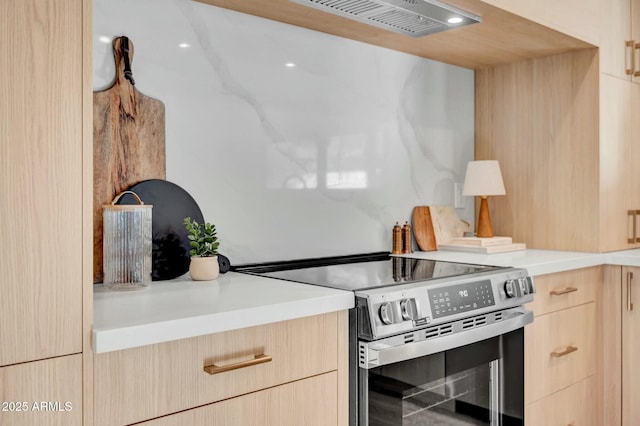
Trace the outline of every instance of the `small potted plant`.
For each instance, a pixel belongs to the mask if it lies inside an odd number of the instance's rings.
[[[189,270],[192,280],[204,281],[213,280],[217,278],[219,274],[219,266],[217,257],[219,244],[216,234],[216,230],[215,225],[208,223],[199,223],[187,216],[184,220],[184,224],[187,231],[191,248],[190,252],[191,258]]]

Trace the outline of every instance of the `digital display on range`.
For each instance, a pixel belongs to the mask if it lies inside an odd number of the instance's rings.
[[[490,279],[483,281],[457,285],[433,290],[427,290],[428,294],[433,318],[439,318],[460,313],[495,305]]]

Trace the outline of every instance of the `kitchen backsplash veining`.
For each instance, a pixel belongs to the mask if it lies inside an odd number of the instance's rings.
[[[473,71],[370,45],[185,0],[93,0],[94,90],[107,88],[114,78],[111,38],[126,34],[134,44],[133,72],[138,90],[166,103],[166,178],[187,190],[199,204],[206,220],[216,224],[221,244],[220,249],[234,264],[282,259],[390,250],[392,224],[408,220],[415,205],[453,205],[453,182],[463,182],[467,162],[473,158],[474,134],[474,78]],[[468,197],[465,208],[456,210],[462,219],[473,222],[473,201]]]

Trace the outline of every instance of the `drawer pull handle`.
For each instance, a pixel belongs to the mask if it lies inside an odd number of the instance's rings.
[[[235,370],[272,361],[272,357],[268,355],[261,354],[259,355],[255,355],[254,359],[252,359],[232,364],[222,366],[218,366],[214,364],[209,366],[204,366],[204,371],[211,375],[218,374],[223,372]]]
[[[578,348],[573,346],[567,346],[564,350],[560,351],[554,351],[550,354],[552,357],[559,358],[569,354],[578,350]]]
[[[550,295],[552,295],[556,296],[565,294],[578,291],[578,289],[574,287],[567,287],[563,289],[554,290],[550,291]]]

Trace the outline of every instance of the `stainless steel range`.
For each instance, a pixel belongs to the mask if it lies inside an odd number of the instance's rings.
[[[533,300],[534,282],[525,269],[485,266],[389,256],[388,252],[368,254],[249,265],[234,268],[239,272],[353,291],[356,306],[350,313],[350,424],[355,425],[524,425],[523,367],[524,355],[523,327],[533,321],[533,314],[521,306]]]

